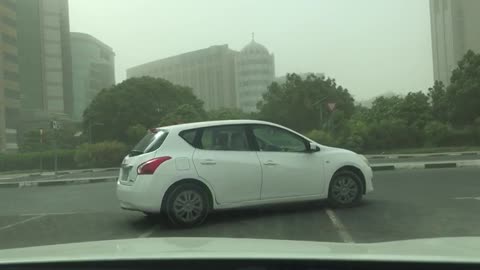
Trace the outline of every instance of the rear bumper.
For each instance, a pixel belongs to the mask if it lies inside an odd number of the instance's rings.
[[[117,181],[117,197],[119,201],[121,208],[127,210],[139,211],[153,213],[159,213],[161,209],[162,195],[160,191],[151,185],[151,176],[141,176],[131,185],[127,185],[123,184],[119,181]]]

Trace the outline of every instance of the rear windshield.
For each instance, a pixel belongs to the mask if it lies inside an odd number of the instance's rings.
[[[148,131],[146,135],[134,146],[130,153],[130,156],[133,156],[145,153],[151,152],[158,149],[161,145],[167,136],[168,132],[164,130],[159,130],[155,132],[149,131]]]

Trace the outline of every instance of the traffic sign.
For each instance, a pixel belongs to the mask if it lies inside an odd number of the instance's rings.
[[[333,111],[335,109],[336,103],[329,103],[327,104],[330,110]]]

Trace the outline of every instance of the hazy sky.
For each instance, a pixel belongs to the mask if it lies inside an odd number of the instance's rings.
[[[321,72],[336,79],[338,83],[347,88],[356,99],[364,99],[390,91],[401,93],[428,89],[433,83],[429,9],[428,0],[241,0],[176,0],[172,1],[156,0],[70,0],[70,31],[84,32],[94,36],[112,47],[116,54],[116,82],[125,80],[127,68],[150,61],[214,45],[227,44],[234,50],[239,50],[251,40],[251,33],[255,31],[255,40],[264,45],[275,55],[276,77],[289,72]]]

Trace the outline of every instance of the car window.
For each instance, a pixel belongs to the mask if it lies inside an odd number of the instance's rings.
[[[303,152],[307,150],[304,140],[298,136],[290,132],[276,127],[268,126],[254,126],[252,129],[254,137],[259,147],[260,151],[287,152]]]
[[[151,152],[158,149],[162,144],[165,140],[168,134],[168,132],[164,130],[159,130],[152,132],[153,131],[148,131],[146,135],[133,147],[130,153],[130,156],[133,156],[145,153]]]
[[[202,135],[201,142],[201,148],[207,150],[218,150],[241,151],[248,151],[249,149],[248,142],[244,126],[221,126],[219,127],[205,128]]]
[[[196,134],[196,129],[192,130],[190,130],[182,131],[179,135],[187,142],[191,145],[194,146],[194,142]]]

